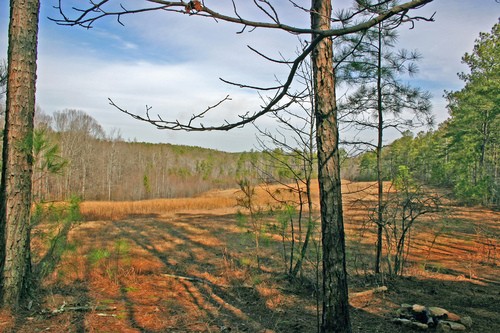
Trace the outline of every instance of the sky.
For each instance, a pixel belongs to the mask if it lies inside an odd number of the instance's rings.
[[[77,109],[86,112],[98,121],[108,133],[119,131],[123,139],[149,142],[191,145],[228,151],[245,151],[258,148],[254,127],[250,125],[227,132],[185,132],[158,130],[153,126],[133,119],[109,105],[108,97],[125,110],[144,115],[147,106],[152,108],[150,113],[160,115],[165,119],[185,120],[230,94],[231,99],[205,117],[206,124],[215,124],[238,119],[238,114],[257,110],[263,102],[255,92],[224,84],[219,78],[259,86],[272,86],[286,77],[287,67],[267,61],[251,51],[249,45],[271,57],[291,59],[295,56],[299,42],[296,36],[284,32],[259,29],[241,32],[241,26],[187,15],[163,12],[153,12],[122,17],[123,27],[113,17],[97,21],[92,29],[56,25],[48,17],[57,18],[59,13],[52,7],[58,3],[53,0],[42,0],[40,14],[36,102],[46,114],[67,109]],[[465,52],[471,52],[480,32],[489,32],[500,16],[500,4],[495,0],[437,0],[412,13],[429,18],[434,13],[435,22],[417,22],[412,30],[407,26],[400,27],[398,48],[416,49],[424,58],[418,63],[420,71],[409,83],[431,92],[434,116],[438,124],[448,117],[443,91],[458,90],[464,86],[456,74],[467,70],[461,59]],[[287,0],[275,0],[275,4],[284,23],[307,28],[310,15],[292,7]],[[0,1],[0,58],[7,58],[8,1]],[[263,19],[249,1],[238,1],[240,13],[251,18]],[[227,0],[204,0],[207,5],[213,4],[226,13],[231,13],[231,2]],[[273,128],[275,121],[265,117],[256,123],[262,128]],[[350,3],[346,0],[338,0],[334,4]]]

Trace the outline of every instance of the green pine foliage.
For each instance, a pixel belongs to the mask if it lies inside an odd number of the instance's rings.
[[[416,180],[423,184],[446,189],[460,202],[467,205],[484,205],[499,209],[500,205],[500,42],[500,24],[496,23],[490,33],[481,33],[475,44],[473,52],[464,54],[462,61],[469,66],[470,72],[458,74],[465,84],[461,90],[446,93],[450,118],[440,125],[438,129],[420,133],[415,136],[410,132],[405,132],[402,137],[385,148],[382,155],[383,174],[384,180],[393,180],[402,166],[408,169]],[[374,152],[370,151],[358,157],[359,173],[354,179],[365,180],[376,180],[376,175],[372,171],[375,165]]]

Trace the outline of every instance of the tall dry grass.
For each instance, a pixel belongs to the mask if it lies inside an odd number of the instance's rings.
[[[137,201],[123,201],[119,202],[101,201],[89,201],[81,203],[81,213],[85,220],[118,220],[133,216],[145,215],[146,216],[167,216],[185,211],[210,210],[229,208],[236,206],[236,200],[232,198],[190,198],[168,199],[160,199]]]
[[[179,213],[188,211],[190,212],[214,210],[223,210],[227,213],[234,212],[239,208],[237,202],[238,198],[243,195],[241,191],[237,189],[230,189],[228,190],[217,190],[207,192],[197,197],[191,198],[158,199],[135,201],[86,201],[81,203],[81,213],[85,220],[118,220],[133,216],[170,216]],[[296,195],[281,185],[262,185],[256,187],[256,191],[255,200],[257,205],[264,207],[271,205],[275,203],[273,196],[278,196],[283,200],[297,200]],[[376,190],[375,183],[371,182],[361,183],[353,183],[348,181],[344,181],[342,190],[344,194],[344,198],[347,203],[354,198],[359,198],[359,193],[363,192],[368,196],[373,196]],[[312,185],[314,201],[319,204],[317,180]]]

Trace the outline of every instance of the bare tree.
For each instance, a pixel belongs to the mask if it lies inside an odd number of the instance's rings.
[[[7,95],[5,127],[3,142],[2,169],[2,179],[0,189],[0,266],[2,270],[2,306],[9,308],[18,308],[21,299],[27,295],[31,268],[30,251],[30,219],[32,179],[32,155],[34,120],[38,23],[39,11],[39,0],[11,0],[10,5],[9,44],[8,50]]]
[[[72,163],[72,167],[67,169],[65,175],[66,179],[65,188],[65,192],[77,195],[83,199],[85,198],[88,184],[93,179],[89,176],[90,160],[93,154],[90,143],[97,139],[103,139],[105,135],[104,131],[95,119],[81,110],[64,110],[55,112],[53,116],[54,122],[54,129],[60,133],[60,142],[61,156]]]
[[[410,250],[411,232],[415,223],[425,214],[442,212],[441,198],[437,195],[432,193],[428,193],[423,186],[415,182],[407,166],[400,166],[394,181],[395,192],[390,194],[391,198],[384,213],[384,219],[388,222],[384,224],[384,228],[386,239],[387,257],[389,274],[399,275],[403,275],[405,262]]]
[[[195,114],[186,122],[165,119],[160,116],[151,116],[147,107],[145,116],[132,113],[110,100],[111,105],[139,120],[148,122],[160,129],[195,131],[228,130],[247,124],[270,112],[279,112],[295,102],[290,96],[289,91],[299,66],[308,57],[312,58],[315,104],[316,135],[318,154],[318,175],[321,198],[320,202],[322,226],[323,270],[323,305],[322,332],[351,332],[348,307],[347,278],[345,263],[345,248],[340,178],[338,127],[332,47],[334,37],[340,36],[367,29],[391,17],[398,17],[401,22],[413,20],[408,15],[409,10],[433,1],[431,0],[414,0],[392,7],[381,13],[359,21],[353,20],[357,15],[367,11],[372,5],[366,1],[357,1],[362,5],[349,12],[350,18],[340,21],[332,19],[332,5],[330,0],[312,0],[311,9],[303,7],[291,0],[287,2],[310,17],[310,27],[295,27],[283,23],[276,8],[270,0],[253,0],[263,16],[262,22],[246,19],[239,13],[236,1],[232,1],[233,14],[227,14],[213,10],[209,5],[209,1],[176,1],[150,0],[133,7],[117,6],[113,0],[91,1],[88,7],[74,9],[75,18],[71,18],[59,0],[60,18],[54,21],[64,25],[78,25],[89,28],[98,20],[105,17],[115,17],[120,24],[124,15],[158,10],[200,16],[242,25],[242,32],[256,28],[274,29],[294,34],[309,35],[310,41],[295,59],[285,62],[272,59],[254,49],[257,54],[271,61],[281,64],[286,63],[290,69],[285,80],[274,87],[260,87],[223,80],[224,82],[244,88],[256,89],[262,92],[273,92],[265,106],[241,115],[239,121],[227,122],[213,126],[203,124],[203,119],[213,109],[231,98],[228,96]],[[337,25],[332,29],[332,23]]]
[[[122,140],[120,131],[116,129],[113,129],[110,134],[108,138],[111,144],[110,150],[109,152],[109,156],[107,160],[106,171],[106,180],[107,196],[107,200],[111,201],[112,197],[112,193],[113,179],[115,174],[117,174],[116,170],[117,160],[117,154],[118,154],[116,145],[118,141]]]
[[[293,93],[293,97],[296,102],[293,108],[271,113],[271,117],[277,121],[279,127],[273,130],[263,129],[255,125],[259,133],[258,141],[259,147],[267,157],[264,161],[265,165],[261,168],[264,176],[264,182],[280,183],[281,188],[275,191],[267,190],[283,210],[286,218],[282,218],[281,230],[284,241],[289,226],[291,236],[289,261],[287,274],[292,281],[302,269],[302,265],[306,256],[313,232],[314,226],[312,191],[312,180],[315,175],[316,159],[315,123],[312,69],[310,61],[302,63],[297,75],[298,91]],[[296,195],[293,199],[281,195],[283,189]],[[286,264],[288,260],[284,245],[284,258]],[[303,225],[306,224],[306,231],[304,237],[303,232]],[[294,225],[296,220],[298,227],[297,233]],[[297,244],[298,255],[294,254]],[[297,215],[295,220],[295,210]]]

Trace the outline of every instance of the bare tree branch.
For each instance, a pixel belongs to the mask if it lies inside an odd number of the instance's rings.
[[[171,121],[164,120],[160,117],[154,119],[149,116],[149,109],[147,109],[147,116],[143,117],[128,111],[120,107],[110,99],[110,104],[118,109],[118,110],[127,114],[138,120],[145,121],[150,123],[161,129],[193,131],[205,131],[220,130],[225,131],[245,125],[270,112],[281,110],[292,104],[293,100],[286,102],[282,105],[277,104],[284,98],[288,96],[288,90],[292,83],[297,70],[299,66],[303,61],[323,38],[317,36],[309,45],[294,61],[287,78],[286,82],[280,87],[275,89],[279,89],[275,97],[270,100],[268,104],[259,111],[250,115],[249,113],[239,116],[241,120],[231,123],[227,122],[221,125],[215,126],[206,126],[202,124],[196,125],[193,122],[202,118],[209,111],[215,107],[220,105],[223,101],[229,100],[229,95],[220,102],[213,106],[208,108],[200,114],[202,116],[193,116],[187,124],[182,124],[179,120]],[[243,87],[252,87],[243,85],[234,84]]]
[[[120,17],[125,15],[158,10],[172,11],[197,16],[202,16],[214,18],[219,20],[257,28],[277,29],[296,34],[311,34],[320,35],[326,37],[340,36],[367,29],[391,17],[399,14],[407,23],[411,18],[405,15],[409,9],[418,8],[434,0],[413,0],[403,4],[395,6],[371,19],[354,25],[335,29],[323,30],[318,31],[310,28],[300,28],[280,23],[276,15],[272,15],[260,5],[259,8],[263,10],[266,15],[270,17],[273,22],[265,22],[248,20],[237,14],[235,2],[233,1],[235,16],[226,15],[213,10],[204,5],[201,10],[196,12],[186,11],[188,2],[182,1],[144,0],[147,3],[155,4],[150,7],[133,9],[126,9],[122,6],[116,10],[107,10],[103,8],[110,3],[114,3],[114,0],[103,0],[97,3],[89,0],[90,6],[85,9],[73,7],[73,11],[80,13],[77,17],[73,19],[66,15],[62,5],[62,0],[58,0],[58,6],[54,6],[59,12],[62,18],[59,19],[49,18],[58,24],[73,26],[77,25],[87,28],[91,28],[94,22],[105,17]],[[432,17],[427,20],[433,21]],[[273,13],[275,9],[271,6]]]
[[[79,14],[74,18],[70,18],[63,7],[62,0],[58,0],[58,8],[61,18],[52,20],[61,25],[80,26],[87,28],[91,28],[95,21],[105,17],[116,17],[119,23],[123,24],[120,20],[123,15],[159,10],[176,12],[196,16],[202,16],[238,24],[243,26],[241,33],[248,27],[255,28],[277,29],[296,34],[312,34],[316,37],[303,47],[302,52],[292,61],[280,61],[266,56],[253,48],[248,47],[254,52],[268,60],[277,63],[291,65],[285,82],[279,85],[270,87],[261,87],[220,79],[225,83],[243,88],[261,91],[276,91],[275,95],[269,98],[268,102],[257,111],[250,111],[238,116],[239,120],[231,122],[226,121],[222,124],[209,126],[200,121],[208,112],[226,101],[230,100],[229,95],[214,105],[208,107],[200,113],[191,117],[186,124],[178,120],[165,120],[159,115],[153,118],[149,113],[151,108],[146,107],[146,115],[142,116],[132,113],[117,105],[111,98],[109,103],[120,111],[129,115],[136,119],[150,123],[161,129],[193,131],[229,130],[245,125],[270,112],[275,112],[284,109],[293,103],[295,99],[294,95],[289,91],[300,65],[311,53],[321,40],[365,30],[395,15],[399,15],[401,22],[411,19],[406,16],[409,9],[419,7],[434,0],[413,0],[391,8],[368,20],[351,25],[343,23],[341,28],[318,30],[291,26],[281,23],[276,10],[268,0],[253,0],[254,5],[272,22],[248,20],[239,15],[235,1],[232,0],[233,15],[227,15],[216,11],[207,6],[208,1],[198,2],[152,0],[143,0],[148,6],[133,8],[126,8],[122,5],[113,7],[115,1],[109,0],[103,0],[96,2],[89,0],[89,6],[85,9],[73,7],[72,10]],[[291,2],[295,6],[300,9],[295,3]]]

